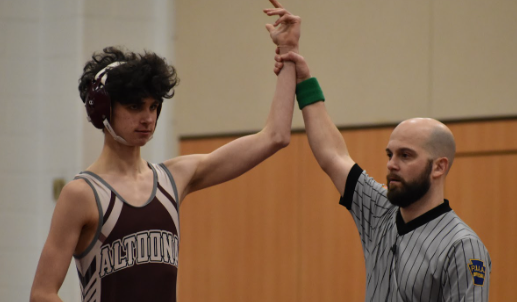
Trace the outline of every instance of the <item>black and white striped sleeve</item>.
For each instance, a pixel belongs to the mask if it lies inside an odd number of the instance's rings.
[[[395,207],[387,200],[386,193],[386,188],[367,175],[356,163],[352,168],[348,175],[344,193],[340,200],[340,204],[346,207],[350,212],[358,229],[364,248],[366,244],[372,241],[373,233],[377,228],[378,224],[387,212]]]
[[[487,250],[479,238],[469,236],[457,241],[449,250],[445,264],[441,282],[443,297],[443,301],[464,301],[468,302],[471,301],[484,302],[488,301],[490,280],[491,261]]]

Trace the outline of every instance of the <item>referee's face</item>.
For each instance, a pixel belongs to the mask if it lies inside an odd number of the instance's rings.
[[[386,151],[388,157],[387,170],[387,182],[388,190],[387,197],[391,203],[402,208],[407,207],[416,202],[426,195],[431,186],[431,175],[433,167],[433,161],[429,153],[425,148],[429,131],[419,123],[403,122],[396,127],[391,136]]]
[[[387,176],[388,190],[387,196],[389,201],[393,204],[402,208],[404,208],[420,200],[429,191],[431,184],[430,177],[433,165],[433,160],[429,159],[424,170],[412,179],[405,179],[394,172],[390,171]]]

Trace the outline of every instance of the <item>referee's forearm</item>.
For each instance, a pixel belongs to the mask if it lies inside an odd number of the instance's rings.
[[[302,111],[310,147],[321,168],[328,173],[331,170],[336,158],[340,158],[349,157],[347,146],[341,134],[329,116],[323,102],[318,102],[305,107],[304,107]]]

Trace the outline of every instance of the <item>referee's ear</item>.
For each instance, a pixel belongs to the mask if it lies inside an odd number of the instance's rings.
[[[449,168],[449,161],[447,157],[441,157],[434,160],[432,174],[433,178],[437,178],[444,177],[447,175]]]

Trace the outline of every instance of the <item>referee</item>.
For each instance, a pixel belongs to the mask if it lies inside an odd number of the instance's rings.
[[[297,82],[296,97],[302,112],[310,146],[320,166],[330,177],[341,195],[340,204],[346,207],[352,215],[360,235],[366,264],[366,301],[488,301],[489,293],[491,262],[487,249],[473,230],[463,222],[451,208],[444,196],[445,179],[454,160],[455,142],[452,132],[439,121],[427,118],[415,118],[401,122],[392,133],[386,149],[387,158],[387,188],[378,183],[366,174],[350,156],[342,136],[331,120],[323,103],[324,97],[316,79],[311,77],[307,64],[299,54],[291,52],[276,58],[275,72],[279,73],[284,61],[296,62]]]

